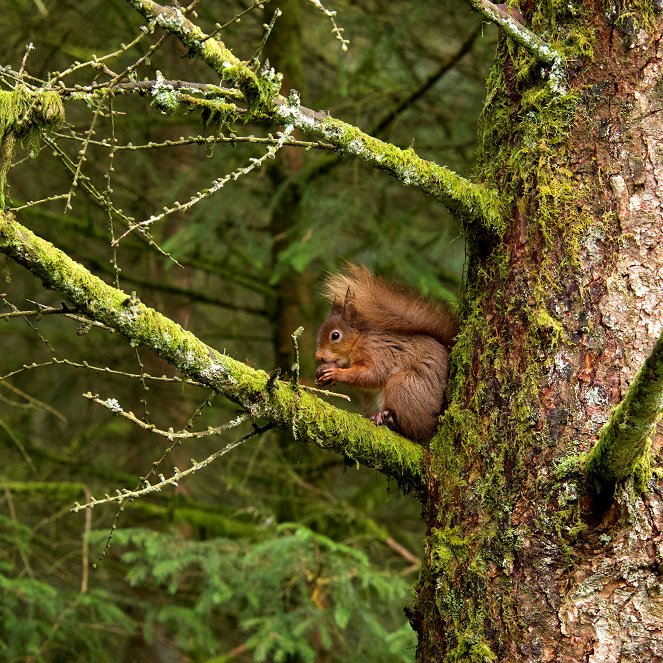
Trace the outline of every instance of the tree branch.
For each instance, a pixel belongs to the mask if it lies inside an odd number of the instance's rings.
[[[278,94],[281,76],[270,69],[258,74],[254,67],[236,58],[222,42],[205,34],[176,7],[164,7],[151,0],[126,0],[129,4],[151,22],[175,35],[193,53],[216,71],[223,81],[241,90],[247,103],[249,116],[270,120],[283,125],[292,125],[306,135],[329,143],[340,153],[358,158],[367,165],[382,170],[406,185],[418,189],[442,202],[459,218],[469,223],[479,224],[498,234],[503,228],[498,193],[471,182],[447,168],[421,158],[411,148],[404,150],[379,140],[342,121],[322,113],[300,106],[298,94],[292,93],[288,99]]]
[[[467,0],[470,5],[490,21],[495,23],[504,30],[506,34],[520,45],[538,61],[550,67],[550,80],[555,90],[562,95],[566,90],[564,79],[563,58],[560,52],[551,46],[535,33],[519,23],[508,11],[503,11],[489,0]]]
[[[283,124],[291,124],[310,136],[329,143],[342,153],[353,156],[366,164],[389,174],[405,185],[415,188],[440,201],[461,220],[482,225],[492,231],[500,233],[503,227],[499,199],[497,192],[471,182],[447,168],[421,158],[410,148],[404,150],[366,134],[354,126],[329,116],[322,118],[300,105],[295,94],[287,101],[278,100],[272,114],[275,120]]]
[[[422,468],[425,451],[423,447],[355,414],[339,410],[290,383],[275,379],[262,370],[255,370],[213,349],[169,319],[143,304],[135,297],[108,285],[54,246],[18,223],[9,212],[0,212],[0,250],[40,278],[46,288],[52,288],[87,315],[124,335],[135,345],[142,345],[175,366],[183,373],[237,403],[254,417],[264,419],[293,434],[295,439],[343,454],[358,463],[378,470],[397,480],[400,485],[419,490],[425,485]]]
[[[657,341],[651,353],[635,377],[627,393],[599,434],[599,439],[587,456],[585,470],[587,482],[591,489],[598,493],[629,476],[648,451],[651,435],[663,411],[663,334]]]
[[[171,523],[187,523],[194,526],[204,527],[207,532],[230,538],[246,538],[258,540],[266,536],[265,529],[253,523],[226,515],[206,505],[186,498],[182,495],[172,496],[161,493],[156,497],[163,503],[159,504],[138,499],[132,503],[132,512],[136,512]],[[89,492],[89,488],[85,483],[69,481],[10,481],[2,479],[0,483],[0,490],[5,490],[30,497],[37,495],[50,497],[55,507],[66,505],[68,513],[70,502],[81,498]]]

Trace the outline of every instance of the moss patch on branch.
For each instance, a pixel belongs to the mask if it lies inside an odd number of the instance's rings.
[[[658,340],[652,352],[636,375],[627,393],[599,434],[599,439],[587,456],[585,474],[588,484],[593,491],[598,493],[631,475],[645,459],[651,442],[650,437],[663,413],[663,334]],[[651,469],[647,469],[645,480],[649,478]]]
[[[52,91],[30,91],[25,87],[20,85],[11,91],[0,90],[0,210],[5,208],[5,196],[6,178],[14,153],[16,142],[20,141],[30,152],[38,151],[40,134],[55,130],[63,124],[65,117],[64,107],[60,95]]]
[[[206,35],[196,24],[189,20],[180,7],[162,6],[151,0],[128,0],[130,4],[148,20],[177,36],[192,56],[198,57],[216,71],[222,80],[242,90],[247,106],[247,120],[261,115],[271,109],[274,98],[278,95],[283,77],[269,68],[260,70],[237,58],[221,41],[210,35]]]
[[[295,438],[340,453],[358,464],[377,469],[393,479],[406,491],[421,491],[423,487],[423,466],[427,454],[423,447],[359,416],[336,408],[289,383],[273,379],[264,371],[254,369],[206,345],[193,334],[141,302],[134,294],[130,295],[105,283],[52,245],[18,223],[11,214],[0,212],[0,250],[40,278],[46,287],[55,289],[80,311],[125,335],[133,346],[144,346],[175,366],[182,372],[236,402],[254,417],[269,421],[292,433]]]

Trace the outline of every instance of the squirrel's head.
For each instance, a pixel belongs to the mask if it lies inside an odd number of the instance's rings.
[[[346,294],[345,301],[341,304],[334,302],[329,316],[320,327],[317,337],[316,353],[315,357],[316,361],[326,363],[332,362],[343,368],[349,367],[352,363],[352,356],[351,352],[360,335],[355,308]]]

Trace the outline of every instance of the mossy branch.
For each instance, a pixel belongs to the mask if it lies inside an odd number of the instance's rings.
[[[60,95],[53,91],[31,92],[20,84],[13,91],[0,90],[0,209],[5,209],[5,199],[6,177],[12,161],[17,139],[32,150],[36,150],[41,132],[49,132],[60,127],[64,120],[64,109]]]
[[[550,67],[550,80],[555,90],[561,94],[566,93],[566,86],[564,82],[564,70],[562,54],[539,36],[521,24],[507,11],[503,11],[489,0],[467,0],[470,5],[490,21],[502,28],[507,35],[521,46],[539,62]]]
[[[650,442],[650,437],[663,411],[663,334],[657,341],[652,352],[636,375],[626,395],[602,429],[596,444],[588,454],[585,467],[586,479],[591,489],[598,493],[612,486],[617,482],[628,477],[647,454]]]
[[[365,164],[390,174],[403,184],[417,189],[440,201],[460,220],[468,223],[479,224],[500,235],[504,225],[497,192],[463,178],[451,170],[420,157],[411,148],[402,149],[366,134],[354,126],[329,116],[325,116],[300,106],[296,95],[291,95],[289,100],[277,99],[271,116],[281,124],[295,126],[311,137],[333,145],[339,152],[357,158]]]
[[[269,69],[259,72],[247,63],[240,60],[219,40],[205,33],[187,17],[183,9],[178,6],[162,6],[152,0],[127,0],[128,3],[149,21],[176,36],[188,50],[190,54],[201,59],[215,70],[222,80],[241,90],[247,103],[250,117],[257,116],[268,109],[274,96],[278,94],[282,78]]]
[[[416,188],[437,199],[450,209],[462,222],[479,225],[499,234],[504,228],[498,192],[469,181],[447,168],[421,158],[411,149],[402,149],[373,137],[342,121],[300,105],[296,92],[287,99],[278,93],[281,76],[270,69],[258,72],[254,65],[238,60],[223,43],[204,33],[176,7],[164,7],[151,0],[126,0],[147,19],[178,37],[190,52],[205,62],[226,82],[241,90],[248,105],[247,116],[270,121],[286,126],[291,125],[308,136],[331,144],[339,153],[357,158],[367,165],[386,172],[408,186]]]
[[[424,483],[422,467],[425,451],[422,447],[355,414],[340,410],[290,383],[273,379],[263,370],[256,370],[213,349],[169,319],[140,302],[137,298],[107,284],[65,254],[18,223],[9,212],[0,212],[0,250],[40,278],[46,287],[54,289],[81,312],[126,336],[132,345],[145,347],[173,365],[181,372],[230,399],[256,418],[269,421],[280,428],[291,432],[297,440],[337,452],[364,466],[376,469],[393,478],[405,489],[419,491]]]

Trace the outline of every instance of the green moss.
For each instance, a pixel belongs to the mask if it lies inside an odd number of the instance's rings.
[[[568,1],[562,0],[549,0],[545,2],[537,3],[532,18],[531,28],[563,53],[567,62],[577,63],[578,59],[593,57],[593,48],[595,36],[593,29],[588,26],[588,16],[583,3],[577,0]]]
[[[239,119],[238,109],[235,105],[216,100],[198,100],[197,106],[202,108],[201,115],[205,131],[217,132],[235,125]]]
[[[41,134],[55,130],[63,124],[65,118],[64,107],[60,96],[57,92],[30,91],[22,86],[17,86],[13,91],[0,90],[0,210],[5,208],[5,199],[6,177],[13,158],[16,141],[20,141],[31,153],[38,152]]]
[[[634,378],[626,395],[615,409],[608,421],[599,433],[599,439],[588,455],[585,471],[587,482],[593,491],[599,493],[610,488],[617,482],[623,480],[637,471],[640,485],[645,487],[651,476],[651,466],[649,456],[651,441],[650,437],[663,414],[663,334],[657,341],[652,351]]]
[[[41,131],[54,131],[63,124],[65,118],[64,107],[60,95],[55,92],[34,92],[20,86],[10,91],[0,91],[0,140],[11,134],[31,147]]]
[[[334,118],[326,118],[320,123],[319,134],[321,138],[331,141],[353,156],[372,165],[377,162],[378,168],[395,176],[405,185],[414,186],[441,201],[460,218],[500,235],[504,229],[504,223],[497,191],[472,183],[449,169],[421,158],[411,148],[403,149],[370,136],[354,127]]]
[[[145,346],[189,376],[225,395],[257,418],[263,418],[293,433],[300,440],[315,443],[338,452],[365,466],[376,468],[393,478],[405,489],[423,491],[423,468],[427,451],[423,447],[357,415],[339,410],[311,395],[279,380],[273,381],[266,372],[253,369],[207,346],[192,334],[156,311],[147,307],[136,298],[106,284],[66,255],[16,222],[11,214],[0,213],[0,250],[41,278],[45,286],[56,290],[80,311],[118,331],[129,339],[131,344]]]
[[[153,105],[159,112],[170,115],[178,110],[180,103],[179,95],[172,89],[160,88],[153,93]]]
[[[282,76],[271,69],[265,69],[258,73],[244,63],[228,66],[222,69],[223,80],[239,88],[243,93],[248,107],[246,121],[265,115],[271,111],[274,99],[279,93],[282,81]]]
[[[433,562],[425,571],[433,577],[427,581],[435,588],[435,607],[446,623],[453,623],[453,629],[448,629],[444,637],[450,642],[443,658],[441,653],[439,659],[446,662],[459,661],[483,662],[496,660],[496,656],[484,636],[484,622],[487,613],[486,608],[481,599],[485,580],[485,565],[482,558],[473,557],[475,549],[473,542],[462,536],[461,528],[457,527],[433,528],[425,541],[426,557]],[[474,600],[473,605],[480,607],[476,610],[468,609],[467,591],[470,587]]]
[[[444,528],[433,528],[429,537],[429,543],[432,547],[432,558],[437,562],[432,566],[432,570],[438,575],[446,571],[452,561],[458,563],[462,563],[467,561],[468,553],[468,540],[461,536],[461,531],[459,527]]]
[[[654,25],[661,8],[657,8],[657,3],[652,0],[639,0],[626,2],[626,0],[604,0],[604,10],[607,21],[618,29],[624,38],[628,48],[635,45],[639,30],[648,30]]]

